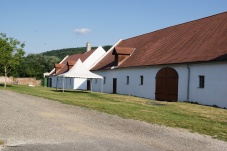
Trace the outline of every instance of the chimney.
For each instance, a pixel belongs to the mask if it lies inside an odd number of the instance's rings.
[[[91,50],[91,43],[89,42],[86,43],[87,51],[87,52]]]

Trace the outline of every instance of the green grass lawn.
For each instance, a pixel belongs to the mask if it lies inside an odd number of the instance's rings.
[[[227,141],[227,110],[218,108],[187,103],[181,102],[173,102],[155,101],[147,99],[130,96],[112,94],[96,93],[91,93],[87,91],[66,91],[63,93],[52,88],[48,88],[39,86],[37,87],[33,87],[17,85],[10,85],[5,89],[31,95],[42,97],[61,102],[65,104],[69,104],[83,107],[96,110],[102,112],[119,116],[125,118],[133,119],[166,126],[184,128],[197,133],[209,135],[215,138]],[[4,89],[2,85],[0,85],[0,89]]]
[[[0,145],[3,145],[4,143],[1,139],[0,141]]]

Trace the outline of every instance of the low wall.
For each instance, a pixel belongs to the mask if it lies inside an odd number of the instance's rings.
[[[7,77],[6,80],[7,85],[8,84],[12,84],[13,82],[13,77]],[[5,77],[4,76],[0,76],[0,83],[5,83]]]
[[[41,85],[42,80],[41,82],[41,80],[37,80],[34,78],[21,78],[7,77],[6,79],[6,83],[8,84],[12,84],[27,85],[33,85],[38,86],[36,85]],[[0,78],[0,83],[5,83],[5,78],[6,77],[2,76]]]

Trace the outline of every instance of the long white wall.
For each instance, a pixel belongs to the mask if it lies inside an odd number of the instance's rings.
[[[170,67],[176,70],[179,76],[178,85],[178,101],[186,101],[197,102],[201,104],[210,105],[216,105],[220,107],[224,107],[227,108],[227,95],[226,91],[227,87],[227,63],[221,63],[209,64],[189,64],[190,72],[190,77],[189,92],[188,89],[188,74],[189,70],[186,64],[179,65],[159,66],[141,67],[135,68],[131,68],[115,69],[109,70],[95,71],[95,73],[107,78],[104,85],[103,83],[103,93],[113,93],[113,78],[117,78],[117,94],[123,94],[137,96],[146,98],[155,99],[155,85],[156,83],[155,78],[157,73],[161,68],[166,67]],[[101,92],[101,80],[97,80],[92,80],[92,87],[93,91]],[[205,76],[205,88],[198,88],[199,84],[199,78],[200,74]],[[144,76],[144,84],[140,86],[140,76]],[[126,84],[126,76],[129,76],[129,84]]]
[[[64,81],[64,88],[67,89],[78,89],[87,90],[87,79],[69,78],[65,78]],[[106,52],[100,45],[83,63],[87,69],[90,69],[100,58],[106,54]],[[55,89],[56,85],[59,88],[63,88],[63,86],[62,77],[58,77],[58,82],[56,76],[50,76],[49,79],[48,85],[50,85],[50,79],[51,81],[51,87],[54,87]],[[66,56],[65,59],[67,58]],[[58,86],[57,85],[58,83]]]
[[[52,79],[52,87],[54,88],[58,87],[56,88],[62,89],[63,87],[63,83],[64,85],[64,89],[74,89],[87,90],[87,79],[71,78],[64,78],[64,82],[62,78],[63,77],[58,77],[58,81],[56,76],[52,76],[48,78],[50,79],[48,80]]]
[[[57,81],[57,77],[55,76],[50,76],[48,79],[48,86],[52,87],[56,87]]]
[[[165,66],[157,66],[153,67],[133,68],[114,69],[112,70],[95,71],[95,73],[107,78],[106,79],[105,84],[103,84],[103,92],[108,93],[113,93],[113,79],[117,77],[117,93],[119,94],[123,94],[136,96],[153,99],[155,98],[155,83],[156,85],[155,79],[157,72],[163,67],[167,67]],[[182,90],[187,89],[187,70],[186,66],[180,65],[182,66],[177,66],[173,68],[179,73],[178,71],[180,71],[179,79],[179,83],[182,83],[179,85],[178,94],[178,99],[181,100],[185,101],[187,96],[187,93]],[[96,84],[94,79],[92,83],[93,85],[93,91],[101,92],[101,80],[97,80]],[[143,76],[144,81],[143,85],[140,84],[140,76]],[[126,76],[129,76],[129,84],[126,83]]]
[[[224,107],[227,108],[227,63],[225,62],[226,63],[206,64],[198,64],[190,65],[191,73],[190,91],[190,95],[189,100],[200,103],[201,104],[212,105],[216,105],[220,107]],[[200,75],[204,75],[205,79],[205,84],[204,88],[199,88],[199,77]]]

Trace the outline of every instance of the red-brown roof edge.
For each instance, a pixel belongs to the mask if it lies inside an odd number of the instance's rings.
[[[219,15],[226,13],[227,13],[227,11],[226,11],[224,12],[223,12],[216,14],[208,16],[201,18],[200,18],[193,20],[178,24],[173,25],[163,28],[158,29],[154,31],[143,34],[136,36],[125,39],[123,41],[131,39],[142,36],[148,34],[158,32],[161,30],[168,28],[174,27],[189,23],[193,22],[207,18],[214,16]]]

